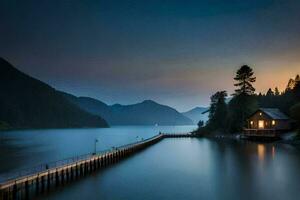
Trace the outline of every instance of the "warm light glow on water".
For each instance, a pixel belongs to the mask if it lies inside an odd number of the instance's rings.
[[[258,144],[257,148],[258,156],[259,160],[262,161],[265,159],[265,146],[262,144]]]
[[[272,159],[276,158],[275,157],[275,148],[276,147],[272,146]]]

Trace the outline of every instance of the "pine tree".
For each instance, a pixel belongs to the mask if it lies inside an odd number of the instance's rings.
[[[298,81],[296,81],[295,87],[293,89],[293,93],[296,101],[300,102],[300,80]]]
[[[266,96],[274,96],[274,93],[271,88],[269,88],[266,94]]]
[[[204,126],[204,122],[205,121],[201,120],[197,123],[198,127],[199,128],[200,128]]]
[[[236,72],[236,77],[235,75],[234,80],[238,82],[233,85],[237,87],[238,87],[235,91],[234,96],[229,103],[228,108],[229,106],[229,123],[230,131],[233,132],[240,132],[245,125],[246,123],[246,118],[253,112],[257,109],[257,98],[254,94],[255,89],[252,84],[256,81],[256,77],[254,77],[254,73],[252,67],[251,69],[248,65],[244,65]]]
[[[243,65],[236,73],[236,75],[234,78],[235,82],[236,81],[238,82],[233,85],[239,88],[235,90],[234,96],[241,95],[239,94],[248,95],[253,95],[255,90],[255,88],[251,85],[256,81],[256,77],[253,77],[254,73],[252,68],[247,65]]]
[[[295,78],[295,82],[300,82],[300,77],[298,73]]]
[[[225,102],[225,100],[227,96],[227,92],[225,91],[220,91],[211,96],[211,102],[209,112],[209,116],[208,127],[212,130],[225,130],[226,126],[227,118],[227,106]]]
[[[295,80],[291,78],[288,83],[288,84],[286,88],[286,92],[292,90],[295,86]]]
[[[275,96],[279,96],[280,94],[278,87],[275,87],[275,93],[274,91]]]

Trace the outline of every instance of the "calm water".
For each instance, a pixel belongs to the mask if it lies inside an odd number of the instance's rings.
[[[222,140],[195,139],[180,138],[182,139],[166,139],[121,162],[62,188],[41,196],[37,199],[137,199],[214,199],[275,199],[290,200],[299,199],[300,191],[300,148],[286,144],[264,144],[249,142],[226,141]],[[74,151],[78,153],[92,150],[92,143],[95,136],[100,137],[104,143],[111,145],[120,144],[125,141],[134,141],[137,134],[145,136],[152,136],[153,127],[116,127],[110,130],[87,130],[86,136],[75,131],[65,130],[61,133],[51,129],[51,135],[48,139],[44,139],[46,133],[39,132],[35,133],[21,133],[12,140],[19,145],[27,134],[33,137],[31,143],[27,140],[25,147],[19,147],[15,150],[7,150],[14,152],[24,151],[31,152],[33,156],[29,160],[43,159],[47,160],[46,155],[52,158],[70,155]],[[179,133],[192,127],[164,127],[165,130],[176,129]],[[55,145],[57,138],[60,142]],[[38,141],[38,145],[31,145]],[[32,153],[39,149],[38,153]],[[24,153],[18,156],[23,157]]]
[[[196,126],[118,126],[110,128],[73,129],[60,129],[38,130],[9,131],[5,132],[0,132],[0,181],[7,174],[41,164],[62,159],[93,152],[95,139],[98,139],[97,147],[97,151],[106,150],[118,146],[134,142],[151,137],[158,134],[160,132],[180,133],[195,130]]]

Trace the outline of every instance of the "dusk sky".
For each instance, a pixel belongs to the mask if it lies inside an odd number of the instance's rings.
[[[56,88],[76,95],[93,97],[110,104],[118,103],[129,104],[149,99],[172,106],[182,112],[196,106],[208,106],[210,95],[219,90],[226,90],[231,94],[233,90],[233,76],[240,65],[247,64],[253,68],[257,77],[256,92],[265,92],[270,87],[278,86],[280,90],[284,89],[289,78],[293,77],[300,72],[300,0],[232,0],[180,1],[176,0],[122,1],[68,1],[42,0],[30,1],[0,0],[0,56],[6,59],[19,69],[47,83]]]

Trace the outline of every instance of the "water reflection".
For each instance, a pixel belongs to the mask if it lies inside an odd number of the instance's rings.
[[[270,158],[270,155],[273,161],[275,158],[276,153],[275,146],[274,144],[257,144],[257,153],[259,161],[264,161],[268,155]]]
[[[276,146],[272,145],[272,159],[276,158],[275,157],[275,147]]]
[[[183,138],[164,140],[124,160],[118,164],[97,172],[90,176],[66,186],[63,190],[56,190],[50,193],[43,194],[36,199],[60,200],[67,199],[99,199],[103,200],[120,199],[144,200],[161,199],[189,199],[236,200],[241,199],[250,200],[254,199],[259,200],[269,199],[276,200],[298,200],[300,188],[300,148],[286,144],[274,143],[258,143],[246,141],[223,140],[216,140]],[[27,158],[25,163],[16,163],[12,165],[20,165],[29,164],[36,160],[55,158],[57,156],[65,158],[68,154],[93,150],[94,139],[99,138],[97,149],[105,148],[122,143],[149,137],[156,133],[150,128],[128,128],[124,127],[112,129],[70,130],[57,132],[53,130],[49,132],[36,134],[29,133],[23,134],[19,132],[14,136],[20,140],[8,143],[20,143],[31,148],[11,151],[13,158],[17,161],[17,156],[20,152],[27,152],[20,157]],[[7,157],[3,159],[2,154],[0,168],[14,162]],[[48,151],[31,160],[30,156],[44,149]],[[11,147],[2,147],[3,152]],[[32,148],[34,144],[38,144],[36,148]]]
[[[300,176],[299,172],[300,164],[299,150],[292,148],[287,149],[284,145],[278,144],[258,144],[253,142],[198,139],[188,139],[172,139],[164,140],[129,158],[107,169],[95,174],[92,178],[87,177],[84,181],[80,181],[64,190],[50,194],[46,194],[39,199],[100,199],[104,200],[119,199],[131,199],[135,200],[142,199],[146,200],[155,199],[187,199],[194,200],[198,199],[227,200],[236,200],[240,199],[251,200],[262,200],[266,199],[279,200],[298,200],[300,185]],[[77,196],[80,191],[80,198]],[[263,165],[259,164],[263,161]]]
[[[266,154],[265,149],[265,145],[263,144],[258,144],[257,147],[257,151],[259,160],[262,161],[265,159],[265,152]]]
[[[168,132],[172,133],[181,132],[186,132],[194,130],[197,126],[117,126],[109,128],[65,129],[24,130],[10,131],[0,131],[0,181],[10,173],[12,173],[45,163],[93,152],[95,151],[95,138],[99,141],[96,145],[98,151],[110,149],[113,147],[119,146],[130,143],[150,137],[161,132]]]

